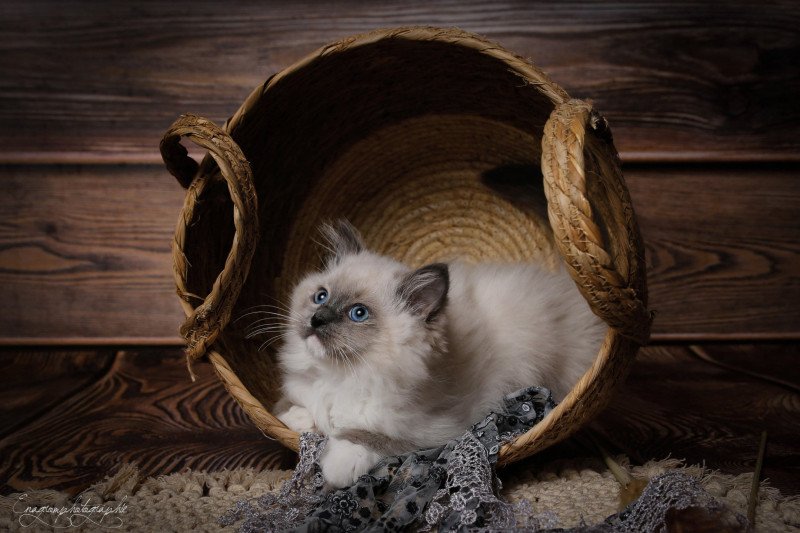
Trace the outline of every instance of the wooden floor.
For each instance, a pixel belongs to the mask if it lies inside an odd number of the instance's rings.
[[[0,365],[4,378],[0,401],[3,424],[0,445],[0,493],[33,488],[52,488],[78,492],[123,462],[136,462],[144,475],[161,475],[189,468],[213,470],[240,466],[292,468],[294,456],[256,430],[207,365],[198,365],[198,382],[192,383],[188,378],[181,353],[177,348],[57,350],[7,349],[0,351]],[[797,366],[797,344],[731,345],[712,344],[703,346],[673,345],[652,346],[643,350],[628,381],[611,405],[592,425],[613,452],[627,453],[635,463],[670,455],[730,473],[753,471],[760,431],[770,432],[764,475],[786,494],[800,494],[800,373]],[[579,438],[555,446],[525,466],[556,457],[589,455]],[[783,369],[771,375],[754,376],[750,373],[762,358],[771,358],[770,368]]]

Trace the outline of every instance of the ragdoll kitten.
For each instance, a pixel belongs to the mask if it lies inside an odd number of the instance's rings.
[[[284,375],[283,396],[274,410],[279,418],[294,431],[317,431],[330,437],[321,458],[322,475],[331,487],[347,486],[369,470],[381,457],[439,445],[462,434],[474,423],[499,406],[503,395],[526,386],[541,385],[550,388],[557,400],[564,396],[593,362],[607,327],[594,315],[566,272],[550,273],[530,264],[433,264],[414,270],[395,260],[367,251],[357,230],[343,220],[322,229],[331,250],[324,270],[305,277],[294,289],[284,344],[278,355]]]

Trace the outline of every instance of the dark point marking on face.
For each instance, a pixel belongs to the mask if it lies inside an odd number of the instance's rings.
[[[317,309],[317,310],[312,316],[310,322],[311,327],[316,330],[323,328],[341,319],[337,313],[327,305],[323,305]]]
[[[305,339],[313,335],[318,338],[328,356],[332,358],[342,357],[355,358],[369,349],[379,324],[380,313],[364,291],[336,291],[337,283],[331,283],[325,288],[328,296],[322,304],[315,304],[311,294],[305,308],[306,318],[298,333]],[[349,316],[351,309],[358,304],[366,306],[368,317],[362,321],[352,320]]]
[[[449,270],[447,265],[442,263],[436,263],[419,268],[406,275],[401,282],[397,290],[397,295],[410,312],[424,318],[427,323],[434,320],[445,305],[449,288]]]

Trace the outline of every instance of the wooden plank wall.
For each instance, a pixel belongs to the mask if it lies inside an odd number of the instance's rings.
[[[175,344],[182,315],[171,283],[170,241],[183,191],[161,167],[157,147],[161,134],[181,112],[195,112],[221,123],[235,111],[254,86],[323,44],[370,28],[420,24],[460,27],[484,35],[533,60],[573,96],[592,99],[610,121],[647,244],[652,307],[657,311],[653,339],[665,341],[800,339],[800,104],[800,5],[795,2],[576,2],[572,3],[460,1],[158,2],[153,3],[10,0],[0,3],[0,241],[0,282],[6,298],[0,309],[0,344]]]

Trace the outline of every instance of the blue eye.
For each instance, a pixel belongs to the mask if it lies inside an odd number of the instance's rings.
[[[364,305],[360,304],[355,304],[349,311],[348,315],[351,320],[357,322],[362,322],[366,320],[369,316],[369,311]]]
[[[312,299],[313,303],[320,305],[327,301],[329,295],[327,289],[321,288],[313,295]]]

